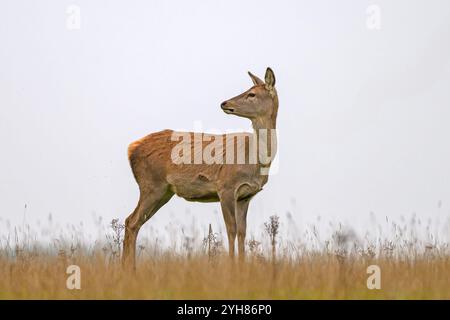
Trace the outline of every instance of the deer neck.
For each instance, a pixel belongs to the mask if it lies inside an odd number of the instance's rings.
[[[272,129],[276,129],[276,119],[272,119],[271,115],[266,117],[259,117],[252,119],[252,126],[255,133],[256,131],[256,133],[262,129],[266,129],[267,130]]]
[[[252,123],[253,130],[256,132],[261,129],[276,129],[276,122],[278,110],[278,97],[276,93],[275,92],[275,96],[272,99],[272,111],[269,115],[259,116],[251,119]]]
[[[263,117],[259,117],[252,119],[252,124],[254,136],[257,140],[258,160],[258,165],[262,170],[265,168],[269,168],[274,158],[277,151],[277,143],[276,120],[278,105],[275,106],[273,114]]]

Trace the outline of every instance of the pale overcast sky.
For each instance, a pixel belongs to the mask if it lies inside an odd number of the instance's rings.
[[[93,225],[93,213],[107,221],[115,217],[123,219],[134,210],[138,197],[138,189],[129,167],[126,151],[129,143],[149,133],[167,128],[192,130],[196,121],[207,131],[251,128],[248,120],[223,114],[219,103],[251,87],[248,69],[262,78],[267,65],[275,71],[279,99],[279,168],[261,193],[254,198],[249,211],[249,232],[259,232],[262,222],[275,213],[283,217],[289,211],[300,226],[321,216],[323,221],[332,220],[364,225],[372,211],[379,221],[389,217],[416,215],[445,221],[450,215],[450,7],[449,1],[372,1],[356,0],[334,1],[116,1],[2,0],[0,6],[0,144],[2,148],[0,167],[1,219],[17,224],[23,223],[25,203],[27,223],[43,220],[51,213],[57,222]],[[175,197],[143,228],[164,235],[166,224],[176,221],[190,225],[193,218],[203,231],[210,222],[217,228],[224,228],[218,204],[189,203]],[[367,25],[369,5],[377,5],[380,11],[380,29],[370,29]],[[80,7],[80,29],[72,30],[67,9],[71,4]]]

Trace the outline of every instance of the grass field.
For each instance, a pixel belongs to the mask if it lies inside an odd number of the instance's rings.
[[[336,231],[331,238],[314,247],[309,247],[302,242],[277,241],[279,225],[273,220],[265,225],[267,240],[259,242],[254,239],[248,241],[246,261],[229,260],[219,235],[211,232],[195,246],[193,242],[184,246],[184,250],[157,249],[151,244],[141,244],[138,249],[138,262],[136,272],[125,272],[120,265],[120,247],[122,243],[123,227],[115,220],[107,240],[102,246],[88,247],[68,242],[48,249],[27,240],[21,244],[4,237],[0,253],[0,299],[213,299],[450,299],[450,257],[449,246],[445,243],[426,243],[409,236],[397,237],[395,241],[379,238],[375,241],[358,244],[352,241],[350,235],[342,231]],[[81,289],[69,290],[66,286],[67,279],[66,268],[70,265],[79,265],[81,273]],[[366,268],[371,265],[379,265],[381,273],[381,289],[368,290],[367,281],[369,275]]]

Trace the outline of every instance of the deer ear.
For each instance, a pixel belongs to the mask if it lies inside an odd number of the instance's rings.
[[[274,88],[275,84],[275,76],[273,70],[269,67],[268,67],[265,74],[265,84],[267,89],[270,90]]]
[[[261,85],[265,83],[259,78],[253,74],[249,71],[248,72],[248,73],[252,80],[254,85]]]

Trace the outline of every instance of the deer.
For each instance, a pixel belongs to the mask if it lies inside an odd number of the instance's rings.
[[[235,255],[235,241],[237,236],[239,260],[243,260],[245,256],[245,243],[247,223],[247,213],[250,201],[261,190],[268,180],[268,171],[276,154],[276,122],[278,110],[278,96],[275,87],[275,74],[269,66],[265,73],[264,81],[248,71],[253,84],[251,88],[240,94],[221,103],[220,107],[225,113],[249,119],[252,123],[253,133],[243,132],[216,135],[201,133],[200,149],[204,149],[214,140],[218,146],[226,144],[227,148],[218,148],[211,153],[216,162],[197,161],[191,162],[181,162],[174,158],[174,150],[182,148],[178,155],[194,157],[201,153],[191,140],[199,133],[168,130],[152,133],[130,144],[128,148],[128,157],[132,172],[139,187],[139,198],[136,208],[125,220],[125,234],[123,244],[122,265],[136,268],[135,254],[137,237],[140,229],[151,217],[175,195],[188,201],[201,202],[220,202],[227,235],[229,256],[233,259]],[[252,150],[251,146],[256,146],[256,161],[247,161],[251,158],[255,160],[255,154]],[[238,159],[241,155],[245,155],[245,162]],[[180,137],[188,137],[184,141],[180,142]],[[231,160],[223,163],[223,159]]]

